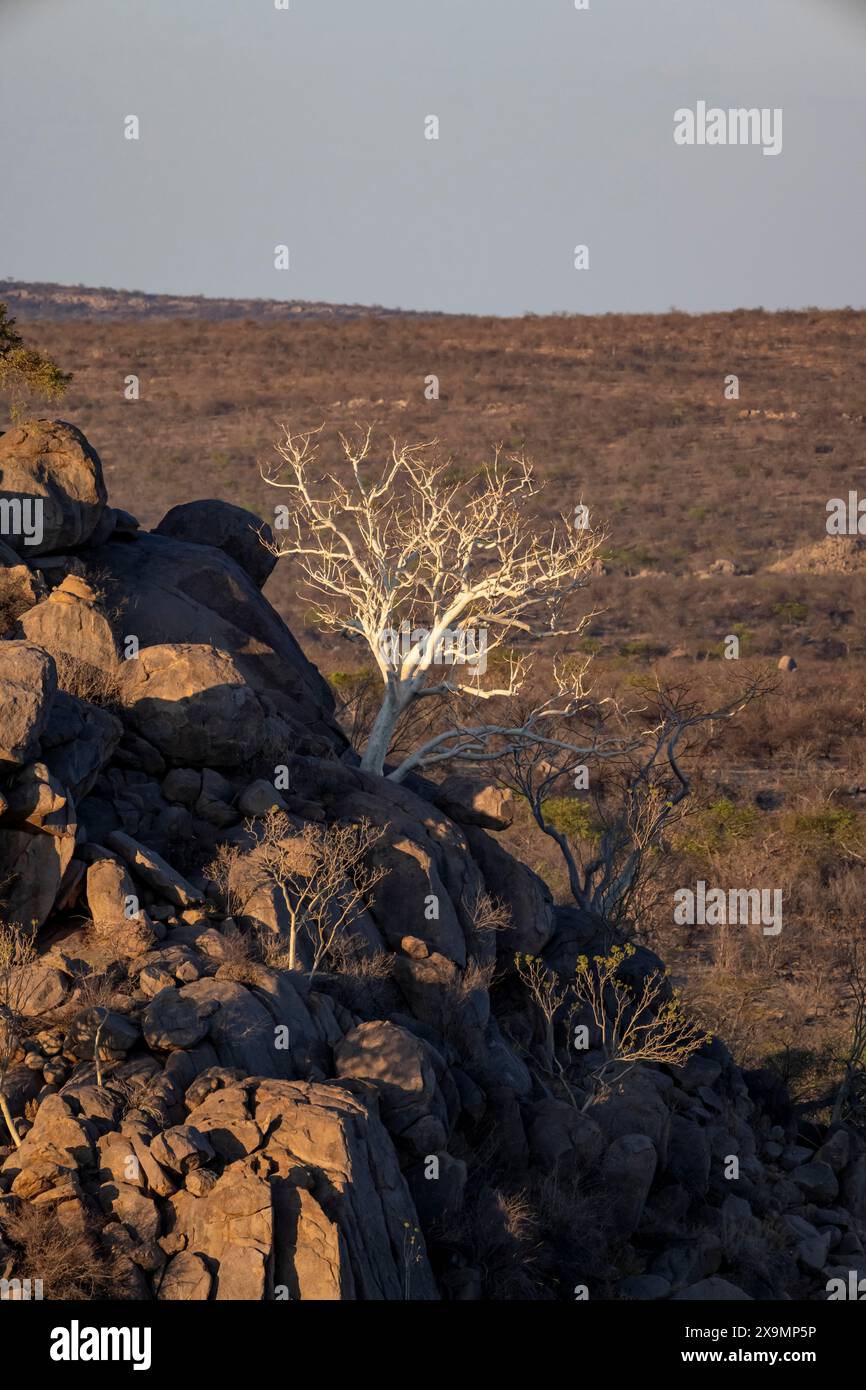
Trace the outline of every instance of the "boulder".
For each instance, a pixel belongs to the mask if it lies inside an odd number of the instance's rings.
[[[822,1160],[813,1159],[811,1162],[802,1164],[793,1169],[790,1176],[792,1180],[810,1200],[820,1204],[829,1204],[835,1201],[839,1190],[837,1177],[830,1165]]]
[[[611,1141],[631,1132],[639,1131],[651,1139],[664,1167],[667,1159],[671,1120],[671,1112],[653,1081],[653,1075],[647,1067],[636,1067],[624,1077],[616,1091],[594,1105],[592,1114],[607,1140]]]
[[[3,764],[20,766],[38,756],[40,749],[40,738],[46,726],[57,687],[55,663],[50,655],[31,642],[2,640],[0,644],[0,771]]]
[[[239,817],[237,812],[231,804],[234,798],[234,789],[229,781],[211,768],[203,768],[201,779],[201,791],[194,806],[195,815],[210,824],[220,827],[225,827],[236,823]]]
[[[252,1116],[247,1090],[243,1087],[235,1085],[214,1091],[188,1113],[188,1125],[224,1163],[232,1163],[253,1153],[262,1145],[263,1133]]]
[[[343,1031],[335,1022],[329,1026],[324,1010],[330,1003],[326,996],[311,994],[305,987],[305,977],[299,972],[278,971],[261,968],[257,972],[253,996],[268,1011],[274,1023],[285,1030],[292,1075],[312,1079],[322,1078],[332,1072],[330,1049],[326,1042],[339,1042]]]
[[[203,1257],[191,1251],[180,1251],[169,1260],[164,1269],[157,1293],[158,1300],[181,1301],[208,1301],[212,1286],[211,1276]]]
[[[377,887],[370,913],[388,944],[394,948],[410,930],[436,952],[459,965],[466,963],[466,942],[463,926],[440,873],[436,855],[425,844],[423,835],[409,837],[392,828],[387,828],[382,838],[373,848],[369,857],[372,864],[385,871]],[[435,901],[435,914],[430,907],[431,901]]]
[[[804,1218],[793,1213],[789,1213],[782,1219],[792,1234],[795,1254],[801,1265],[812,1273],[820,1274],[827,1262],[831,1245],[831,1231],[828,1227],[821,1231]]]
[[[513,799],[511,792],[495,785],[460,775],[453,775],[446,778],[438,787],[434,797],[436,805],[453,819],[464,825],[471,825],[494,831],[506,830],[512,823],[514,814]]]
[[[680,1241],[655,1256],[650,1267],[650,1273],[665,1279],[673,1288],[686,1287],[716,1273],[722,1260],[721,1240],[713,1232],[703,1231],[692,1239]]]
[[[177,1189],[177,1184],[152,1154],[150,1145],[151,1133],[142,1123],[127,1119],[124,1123],[124,1133],[110,1131],[100,1137],[98,1144],[100,1163],[99,1176],[102,1182],[126,1182],[152,1194],[162,1197],[172,1196]]]
[[[213,1280],[213,1298],[219,1301],[261,1301],[267,1296],[268,1268],[273,1242],[273,1215],[270,1183],[264,1178],[239,1166],[231,1165],[205,1196],[195,1197],[185,1191],[178,1192],[170,1201],[170,1233],[185,1238],[187,1249],[204,1260]]]
[[[72,983],[71,977],[64,971],[42,961],[36,961],[26,966],[20,967],[10,973],[10,999],[15,1001],[16,1009],[26,1018],[36,1018],[60,1007],[65,1002]]]
[[[333,697],[326,682],[304,656],[295,639],[245,571],[231,557],[213,545],[192,544],[163,535],[142,534],[133,539],[113,540],[92,550],[92,559],[112,609],[124,604],[124,633],[136,633],[141,649],[164,644],[188,646],[206,645],[227,654],[235,663],[253,692],[266,694],[304,752],[316,753],[342,752],[347,742],[333,721]]]
[[[252,1101],[257,1124],[268,1135],[267,1152],[272,1161],[276,1235],[274,1282],[287,1288],[289,1297],[301,1297],[304,1284],[303,1246],[298,1247],[299,1178],[319,1203],[327,1203],[327,1219],[336,1230],[325,1226],[323,1248],[332,1258],[314,1265],[319,1276],[327,1275],[326,1286],[319,1277],[313,1286],[320,1292],[307,1295],[321,1297],[325,1286],[332,1290],[327,1296],[363,1300],[423,1301],[438,1298],[416,1212],[391,1141],[374,1108],[339,1086],[262,1080],[254,1089]],[[323,1230],[321,1221],[311,1209],[310,1234]],[[310,1176],[303,1181],[298,1166]]]
[[[831,1133],[815,1155],[815,1160],[827,1163],[837,1175],[847,1169],[851,1156],[851,1137],[847,1130],[839,1128]]]
[[[215,1152],[206,1135],[190,1124],[183,1124],[172,1127],[156,1136],[150,1146],[151,1153],[160,1166],[172,1173],[185,1177],[188,1173],[212,1162],[215,1157]]]
[[[515,953],[539,955],[554,935],[554,918],[551,894],[546,884],[533,871],[510,855],[481,829],[468,825],[465,832],[473,856],[481,870],[487,890],[492,897],[504,903],[510,912],[511,922],[509,929],[497,933],[497,948],[500,954],[511,962]]]
[[[7,804],[5,822],[55,835],[76,834],[77,824],[74,811],[65,789],[44,763],[34,762],[26,765],[13,779],[6,791]]]
[[[463,1207],[468,1170],[465,1162],[453,1157],[445,1151],[433,1152],[424,1155],[423,1159],[406,1170],[406,1180],[413,1198],[422,1228],[426,1230],[458,1215]]]
[[[115,1060],[124,1056],[140,1039],[140,1029],[132,1018],[115,1010],[95,1005],[78,1015],[71,1023],[64,1042],[64,1050],[79,1059],[92,1059],[98,1043],[99,1058],[103,1061]]]
[[[197,769],[179,767],[171,770],[166,776],[162,784],[162,790],[165,797],[169,802],[176,802],[191,808],[195,805],[201,793],[202,787],[202,772]]]
[[[447,1109],[437,1083],[436,1071],[429,1047],[423,1040],[390,1022],[380,1020],[361,1024],[349,1032],[333,1052],[337,1077],[368,1081],[377,1089],[382,1119],[392,1134],[399,1135],[424,1116],[432,1115],[447,1125]]]
[[[121,684],[122,697],[126,714],[139,734],[155,746],[168,761],[218,767],[236,766],[254,758],[264,743],[267,734],[266,711],[235,662],[226,653],[204,645],[159,645],[142,649],[137,660],[126,663]]]
[[[620,1297],[627,1300],[642,1301],[654,1301],[668,1297],[671,1291],[671,1286],[668,1280],[660,1276],[651,1274],[630,1276],[623,1280],[619,1287]]]
[[[67,663],[91,668],[94,673],[90,682],[109,679],[117,672],[120,656],[111,623],[101,612],[93,589],[84,579],[71,573],[50,594],[45,600],[29,610],[19,621],[23,637],[48,651],[62,668]]]
[[[228,980],[203,979],[185,986],[180,991],[181,999],[194,1002],[202,1011],[209,1010],[208,1021],[209,1036],[222,1066],[239,1068],[245,1076],[286,1077],[293,1075],[290,1049],[277,1046],[277,1026],[269,1010],[243,986]]]
[[[531,1105],[528,1110],[526,1127],[532,1161],[544,1170],[551,1170],[562,1164],[575,1165],[583,1169],[591,1167],[599,1158],[605,1147],[605,1141],[601,1130],[592,1118],[566,1102],[548,1098]]]
[[[240,565],[258,587],[262,588],[277,562],[277,557],[266,549],[263,541],[272,544],[273,534],[270,527],[253,512],[221,500],[207,499],[181,504],[171,508],[154,530],[154,534],[192,543],[219,548]]]
[[[146,1195],[135,1185],[127,1182],[112,1182],[100,1186],[97,1195],[103,1212],[119,1221],[136,1241],[143,1245],[157,1240],[161,1229],[160,1210],[153,1198]]]
[[[133,957],[143,954],[152,947],[156,939],[148,915],[140,905],[135,887],[124,866],[115,858],[101,858],[89,866],[86,877],[86,893],[88,906],[96,931],[110,939],[121,954]]]
[[[91,538],[99,522],[107,499],[99,457],[81,432],[73,426],[62,421],[39,420],[27,423],[0,435],[0,498],[29,500],[42,503],[41,537],[32,545],[23,534],[4,533],[7,545],[28,558],[81,546]]]
[[[846,1205],[860,1222],[866,1224],[866,1153],[852,1160],[841,1179],[842,1197]]]
[[[238,809],[244,817],[263,817],[273,810],[277,811],[286,809],[286,802],[271,782],[262,779],[258,779],[247,786],[240,795],[238,799]]]
[[[121,831],[115,831],[109,835],[109,844],[121,857],[137,877],[154,893],[181,908],[187,908],[202,901],[201,894],[157,854]]]
[[[45,922],[53,907],[75,847],[75,833],[60,835],[37,832],[0,829],[0,882],[4,882],[4,915],[7,920],[27,930],[36,930]]]
[[[119,719],[105,709],[62,691],[57,692],[42,738],[43,761],[51,773],[79,802],[89,793],[102,769],[110,759],[123,734],[123,727]]]
[[[657,1154],[651,1140],[645,1134],[631,1133],[615,1139],[605,1154],[601,1166],[601,1175],[608,1202],[608,1208],[616,1238],[628,1240],[638,1225],[657,1168]]]
[[[673,1295],[671,1301],[753,1301],[750,1296],[737,1286],[720,1276],[713,1276],[690,1286]]]
[[[144,1010],[142,1016],[142,1028],[145,1040],[150,1048],[156,1051],[177,1051],[192,1048],[206,1036],[208,1031],[207,1010],[201,1010],[192,999],[182,997],[176,988],[170,986],[157,993]]]
[[[12,1178],[41,1164],[48,1165],[56,1176],[62,1171],[93,1171],[96,1163],[95,1136],[92,1126],[75,1118],[70,1105],[58,1095],[50,1095],[43,1100],[39,1107],[33,1124],[20,1146],[9,1155],[2,1165],[2,1171]]]
[[[668,1151],[665,1166],[668,1176],[692,1193],[701,1195],[706,1192],[709,1179],[711,1155],[707,1132],[693,1120],[683,1115],[674,1114],[671,1119]]]
[[[304,1188],[284,1184],[276,1192],[280,1259],[275,1272],[275,1297],[282,1299],[291,1298],[300,1301],[341,1301],[355,1298],[355,1287],[345,1240],[339,1227],[328,1215],[315,1196]]]

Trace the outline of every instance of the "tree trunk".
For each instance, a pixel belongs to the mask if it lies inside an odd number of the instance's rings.
[[[396,724],[402,710],[398,700],[389,690],[385,695],[375,720],[361,760],[361,770],[381,776]]]
[[[16,1126],[10,1110],[4,1093],[0,1090],[0,1111],[16,1148],[20,1148],[22,1142],[18,1134]]]

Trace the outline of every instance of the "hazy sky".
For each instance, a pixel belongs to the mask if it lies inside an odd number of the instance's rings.
[[[584,13],[570,0],[292,0],[288,13],[269,0],[0,0],[0,276],[179,293],[309,299],[485,313],[825,306],[866,305],[866,7],[853,0],[592,0]],[[674,110],[702,101],[721,107],[783,108],[783,150],[775,159],[755,147],[679,147],[673,142]],[[590,270],[574,269],[574,247],[590,246]],[[290,246],[290,269],[274,269],[276,244]],[[127,115],[140,118],[140,140],[123,138]],[[424,139],[428,115],[440,118],[439,141]]]

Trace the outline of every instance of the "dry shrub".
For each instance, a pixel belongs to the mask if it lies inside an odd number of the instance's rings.
[[[115,1258],[101,1254],[90,1232],[61,1222],[55,1208],[45,1204],[21,1203],[16,1210],[2,1216],[3,1234],[15,1249],[13,1277],[42,1280],[44,1298],[50,1300],[92,1300],[124,1298],[125,1294],[122,1265]]]
[[[12,572],[4,567],[0,567],[0,637],[10,632],[18,620],[31,606],[31,601],[23,590],[21,584],[13,576]]]
[[[537,1265],[542,1245],[536,1215],[528,1198],[520,1191],[511,1192],[482,1190],[481,1200],[467,1201],[459,1217],[438,1234],[445,1245],[458,1247],[469,1264],[479,1269],[482,1277],[482,1296],[486,1301],[537,1300],[545,1297],[543,1280],[538,1277]]]
[[[263,966],[274,968],[283,968],[261,947],[266,937],[273,942],[280,942],[281,938],[267,932],[244,933],[237,929],[223,933],[221,938],[223,955],[216,972],[216,977],[255,987],[261,981]]]
[[[457,1247],[467,1263],[481,1270],[483,1299],[490,1301],[573,1301],[577,1285],[587,1285],[591,1296],[609,1296],[609,1287],[617,1272],[606,1232],[603,1201],[585,1180],[574,1174],[567,1180],[533,1171],[520,1187],[481,1188],[469,1195],[460,1216],[433,1235],[447,1247]]]
[[[370,951],[366,941],[360,934],[337,937],[329,952],[327,980],[339,1002],[351,1012],[369,1020],[386,1017],[399,1006],[394,997],[394,987],[391,980],[395,958],[394,954],[383,950]]]
[[[120,683],[120,666],[109,669],[96,666],[78,659],[71,654],[63,651],[58,651],[55,656],[59,689],[82,700],[109,710],[117,708],[121,704]]]
[[[473,958],[455,980],[451,987],[442,991],[441,1008],[441,1023],[443,1038],[454,1047],[464,1059],[471,1059],[484,1049],[485,1044],[479,1027],[477,995],[488,992],[494,981],[496,974],[496,961],[481,962]]]
[[[511,911],[507,904],[485,891],[478,891],[470,905],[471,930],[474,935],[484,940],[488,935],[508,930],[512,925]]]
[[[240,914],[244,905],[236,887],[236,880],[244,855],[239,845],[228,843],[221,843],[217,848],[214,858],[205,867],[204,873],[218,888],[223,904],[228,915],[234,917]]]

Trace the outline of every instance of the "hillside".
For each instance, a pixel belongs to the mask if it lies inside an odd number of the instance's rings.
[[[120,295],[125,317],[30,318],[26,301],[12,301],[27,336],[75,373],[62,413],[79,424],[98,449],[114,503],[153,528],[170,509],[205,493],[272,520],[276,495],[260,478],[284,422],[297,429],[323,424],[336,458],[336,431],[373,423],[383,448],[389,439],[439,440],[454,479],[470,483],[499,446],[529,455],[543,484],[539,518],[584,502],[608,536],[602,568],[585,595],[592,619],[578,652],[592,655],[596,687],[638,707],[646,682],[673,682],[710,707],[728,670],[724,638],[737,635],[742,663],[774,668],[787,655],[797,664],[770,695],[714,735],[695,756],[691,817],[665,847],[659,897],[643,906],[639,940],[661,953],[710,1029],[724,1037],[740,1065],[774,1067],[801,1104],[819,1104],[843,1068],[852,1038],[851,956],[861,934],[860,883],[866,848],[866,705],[866,572],[859,537],[826,537],[827,501],[866,486],[864,474],[866,315],[855,311],[486,319],[365,313],[346,319],[246,317],[226,322],[197,317],[199,301],[172,301],[190,313],[143,317]],[[281,561],[266,580],[266,596],[336,691],[341,722],[362,729],[369,714],[361,648],[322,634],[292,565]],[[670,892],[699,880],[773,885],[785,894],[785,930],[775,942],[708,929],[684,932],[671,922]],[[501,841],[547,880],[558,903],[569,901],[560,857],[519,805]],[[537,682],[545,685],[554,652],[542,645],[532,650]],[[590,796],[581,814],[590,854],[599,811]],[[725,399],[725,380],[739,375],[740,399]],[[125,399],[129,375],[139,378],[139,400]],[[439,378],[439,399],[425,398],[430,376]]]
[[[370,315],[383,316],[402,314],[400,310],[285,300],[214,298],[202,296],[178,296],[112,289],[7,280],[0,280],[0,300],[7,303],[15,314],[30,320],[79,320],[95,318],[104,321],[126,319],[177,318],[220,321],[243,319],[274,321],[299,318],[344,319]]]
[[[611,938],[598,916],[554,904],[545,883],[497,843],[511,818],[507,800],[479,784],[395,783],[364,773],[335,720],[331,692],[260,591],[271,567],[242,510],[207,499],[149,531],[108,501],[98,453],[73,425],[38,421],[0,435],[0,485],[46,502],[43,538],[2,547],[6,633],[0,643],[0,856],[7,922],[18,925],[19,955],[0,959],[4,1029],[0,1049],[7,1133],[0,1137],[0,1278],[27,1278],[35,1263],[50,1298],[426,1301],[826,1299],[831,1281],[866,1276],[866,1142],[855,1123],[815,1123],[796,1113],[777,1075],[740,1069],[723,1041],[695,1030],[676,1056],[643,1055],[610,1081],[617,1018],[625,1008],[648,1029],[670,1028],[670,986],[660,959],[640,944],[613,958],[599,1012],[584,994],[550,1028],[514,958],[529,954],[564,981],[581,977],[580,956],[605,959]],[[329,862],[362,886],[350,933],[335,936],[313,906],[296,930],[284,886],[320,882]]]

